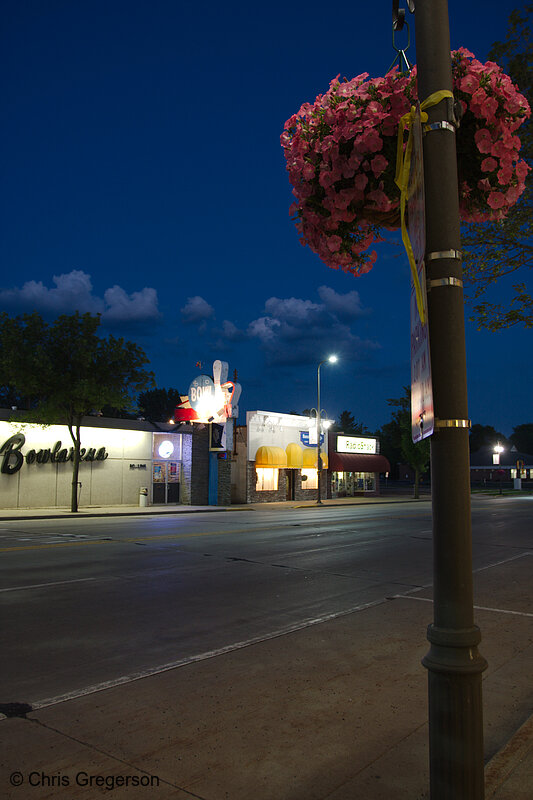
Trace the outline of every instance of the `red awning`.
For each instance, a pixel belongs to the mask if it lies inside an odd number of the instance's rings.
[[[184,408],[179,406],[175,408],[174,416],[174,420],[176,423],[181,422],[186,422],[193,421],[198,419],[198,414],[194,409],[190,408]]]
[[[390,465],[387,459],[381,455],[347,453],[330,453],[330,461],[329,470],[339,472],[366,472],[371,473],[390,472]]]

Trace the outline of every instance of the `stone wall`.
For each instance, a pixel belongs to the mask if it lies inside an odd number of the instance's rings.
[[[200,426],[196,426],[192,437],[190,505],[208,505],[209,492],[208,487],[209,465],[209,428],[206,426],[200,430]]]
[[[227,454],[227,459],[218,459],[218,475],[217,498],[217,505],[226,506],[231,505],[231,453]]]
[[[286,501],[288,488],[288,472],[294,472],[294,501],[317,500],[317,489],[305,489],[301,479],[301,470],[296,470],[280,469],[278,479],[278,489],[274,491],[256,491],[256,475],[255,462],[248,462],[247,467],[247,502],[252,503],[262,503]],[[321,498],[326,500],[328,479],[326,470],[324,470],[321,479]]]
[[[191,501],[191,489],[192,467],[192,433],[182,434],[182,466],[180,480],[180,504],[190,505]]]

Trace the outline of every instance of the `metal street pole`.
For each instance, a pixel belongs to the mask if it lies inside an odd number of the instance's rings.
[[[429,709],[430,781],[432,800],[484,800],[484,775],[481,678],[486,662],[476,649],[481,637],[473,618],[470,487],[465,339],[455,133],[453,99],[448,98],[427,109],[429,118],[424,137],[424,157],[426,212],[426,254],[429,330],[436,425],[431,444],[434,581],[434,622],[428,628],[429,651],[422,662],[428,671]],[[421,101],[440,90],[452,90],[449,27],[447,0],[417,0],[415,16],[418,81],[418,94]]]
[[[317,371],[317,407],[316,424],[317,446],[317,504],[322,504],[321,495],[321,472],[322,468],[321,449],[320,437],[321,417],[321,411],[320,406],[321,402],[320,397],[320,369],[325,360],[319,363]]]

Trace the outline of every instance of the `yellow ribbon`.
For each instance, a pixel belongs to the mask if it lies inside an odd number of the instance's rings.
[[[412,125],[417,112],[416,106],[412,106],[409,112],[400,119],[397,144],[397,155],[395,181],[400,190],[400,206],[402,239],[408,258],[411,270],[419,315],[422,325],[426,323],[422,292],[418,275],[417,267],[407,229],[405,218],[405,207],[409,196],[408,189],[413,144]],[[421,122],[427,122],[428,116],[424,110],[439,103],[443,99],[454,96],[450,90],[439,90],[428,97],[420,104]],[[406,128],[410,130],[405,152],[403,148],[403,135]]]

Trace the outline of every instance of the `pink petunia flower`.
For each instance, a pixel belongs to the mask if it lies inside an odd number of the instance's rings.
[[[487,202],[490,207],[494,209],[499,209],[503,208],[506,204],[506,200],[505,196],[502,192],[496,191],[492,191],[489,195]]]
[[[342,240],[340,236],[336,235],[333,235],[328,238],[327,244],[331,252],[338,252],[342,244]]]
[[[383,155],[379,154],[374,157],[370,163],[371,168],[375,176],[378,177],[388,166],[388,161]]]
[[[490,133],[488,129],[484,128],[477,130],[474,136],[475,141],[479,151],[482,153],[490,153],[492,146],[492,138]]]
[[[490,157],[486,157],[481,163],[481,170],[484,172],[490,172],[494,171],[497,167],[498,163],[495,158]]]

